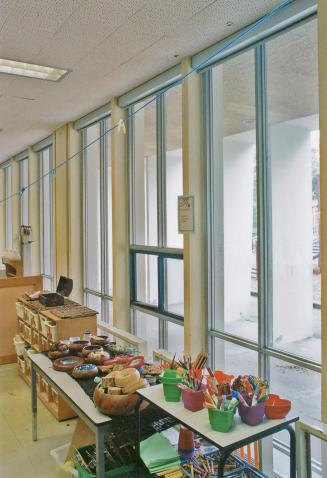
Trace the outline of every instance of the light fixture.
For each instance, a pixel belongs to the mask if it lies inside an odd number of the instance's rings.
[[[59,81],[62,77],[68,73],[68,70],[32,64],[28,63],[5,59],[0,59],[0,73],[15,75],[45,80],[52,81]]]

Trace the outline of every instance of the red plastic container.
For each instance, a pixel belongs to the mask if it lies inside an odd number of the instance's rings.
[[[265,414],[267,418],[272,419],[280,419],[285,418],[291,409],[292,405],[291,401],[285,399],[281,399],[278,395],[270,394],[268,399],[264,402],[265,410]]]
[[[181,385],[178,385],[181,391],[182,396],[182,400],[185,408],[193,412],[195,412],[199,411],[203,409],[203,404],[205,400],[203,392],[206,390],[206,385],[201,385],[201,390],[197,391],[192,390]]]

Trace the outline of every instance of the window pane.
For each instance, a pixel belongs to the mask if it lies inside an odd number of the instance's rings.
[[[157,245],[157,153],[156,130],[156,102],[154,101],[150,105],[136,113],[134,117],[134,168],[133,172],[134,192],[134,196],[132,200],[134,215],[134,231],[136,244],[145,245]],[[150,100],[146,100],[135,105],[134,109],[137,110],[145,103]]]
[[[167,235],[166,242],[168,247],[172,247],[183,248],[183,235],[178,233],[177,197],[183,194],[182,148],[182,87],[180,85],[169,90],[165,95],[166,119],[166,202],[166,227]]]
[[[172,313],[177,315],[184,316],[184,277],[183,260],[169,259],[165,259],[166,271],[165,298],[165,310]]]
[[[104,316],[102,316],[101,320],[102,320],[111,326],[113,325],[113,304],[112,300],[104,299],[103,300],[104,312]]]
[[[168,351],[173,353],[177,353],[178,357],[181,357],[183,355],[184,347],[184,326],[180,325],[170,322],[167,321],[168,335]]]
[[[158,304],[158,260],[157,256],[153,255],[136,254],[136,285],[137,291],[136,300],[147,304],[157,306]]]
[[[28,201],[29,193],[27,189],[20,197],[20,215],[21,225],[29,225],[28,206]],[[29,181],[28,163],[28,159],[20,161],[19,165],[20,175],[20,189],[27,188]]]
[[[95,141],[100,135],[100,124],[98,123],[86,129],[85,134],[85,139],[86,145],[94,141],[95,142],[85,150],[84,170],[85,198],[86,205],[85,218],[86,246],[85,255],[86,269],[85,273],[86,279],[86,287],[95,291],[101,292],[101,234],[100,227],[101,223],[100,210],[100,141]]]
[[[233,374],[236,376],[240,374],[249,375],[249,374],[256,375],[258,374],[258,354],[254,351],[214,337],[214,365],[215,369],[223,370],[224,372]]]
[[[107,294],[112,296],[113,280],[113,272],[112,265],[113,267],[112,248],[112,176],[111,153],[111,135],[109,132],[105,137],[106,145],[105,149],[106,153],[107,171],[107,224],[108,228],[107,233],[108,246],[107,255],[108,287]],[[110,129],[111,125],[111,120],[107,119],[105,123],[106,129]]]
[[[271,191],[272,231],[273,345],[289,352],[304,356],[319,362],[321,361],[320,287],[320,195],[318,77],[317,42],[317,21],[311,21],[269,42],[267,48],[268,107],[270,127]]]
[[[292,401],[292,408],[295,413],[301,416],[309,416],[320,419],[321,409],[321,374],[274,358],[270,358],[270,391],[279,395]]]
[[[212,71],[213,150],[212,167],[212,176],[214,181],[212,189],[213,197],[213,260],[214,268],[213,295],[215,304],[214,319],[214,328],[257,341],[257,319],[258,315],[257,282],[256,171],[255,87],[254,51],[248,51],[217,66]]]
[[[102,305],[101,307],[102,301],[101,297],[88,293],[87,292],[86,298],[87,306],[94,310],[95,310],[100,314],[97,316],[98,320],[102,320],[102,315],[101,317],[102,309]]]
[[[151,357],[153,350],[159,349],[159,322],[158,318],[142,312],[134,311],[135,317],[136,335],[141,338],[147,341],[148,353],[148,357]]]

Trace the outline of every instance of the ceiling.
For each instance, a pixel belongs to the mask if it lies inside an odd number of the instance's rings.
[[[0,0],[0,57],[21,61],[69,69],[71,72],[58,83],[0,74],[0,130],[0,161],[4,160],[45,137],[62,124],[75,120],[108,101],[111,97],[120,95],[177,63],[184,56],[191,55],[253,22],[271,8],[278,6],[281,0]]]

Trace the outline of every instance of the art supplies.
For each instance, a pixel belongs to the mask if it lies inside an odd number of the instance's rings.
[[[180,466],[180,460],[179,456],[166,437],[165,437],[160,433],[156,433],[140,443],[140,452],[141,458],[145,465],[151,473],[157,473],[174,469]]]

